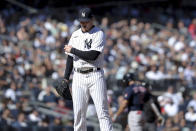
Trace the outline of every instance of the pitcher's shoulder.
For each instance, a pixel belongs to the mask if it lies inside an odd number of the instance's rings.
[[[98,27],[95,28],[95,32],[97,35],[104,36],[105,36],[105,34],[103,30]]]
[[[79,29],[75,30],[72,34],[72,36],[73,36],[77,35],[81,33],[81,29]]]
[[[101,32],[104,33],[104,31],[99,27],[95,27],[95,31],[97,32]]]

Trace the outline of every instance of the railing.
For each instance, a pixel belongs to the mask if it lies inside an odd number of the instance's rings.
[[[51,116],[58,117],[69,120],[73,120],[73,111],[67,110],[62,109],[57,107],[50,107],[43,103],[39,102],[31,102],[30,101],[29,106],[33,106],[37,108],[37,110],[43,114]],[[100,131],[99,124],[97,117],[88,117],[87,120],[87,126],[89,129],[90,130],[96,131]],[[114,131],[122,131],[122,127],[121,125],[117,123],[113,123]],[[65,113],[60,113],[55,111],[55,110],[59,110],[63,112]],[[54,127],[49,127],[51,131],[53,131],[52,128]],[[70,126],[69,128],[71,128]],[[37,131],[36,129],[35,131]]]

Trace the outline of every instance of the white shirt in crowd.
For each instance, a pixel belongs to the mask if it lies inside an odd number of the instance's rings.
[[[163,96],[168,98],[172,100],[176,105],[179,105],[183,100],[182,94],[180,92],[178,93],[173,93],[173,94],[166,92],[166,94],[165,92]]]
[[[174,116],[178,113],[178,105],[177,105],[173,103],[174,104],[169,103],[167,104],[166,104],[164,108],[166,113],[169,117],[173,117]]]
[[[146,74],[146,77],[151,80],[160,80],[165,78],[166,77],[165,74],[161,73],[163,72],[157,71],[159,72],[155,71],[157,72],[152,71],[148,71]]]
[[[35,122],[40,122],[41,120],[38,115],[37,117],[36,115],[32,113],[28,115],[30,116],[29,117],[30,121]]]
[[[16,92],[11,88],[10,88],[6,90],[5,95],[6,98],[10,98],[12,101],[16,101]]]
[[[190,101],[187,107],[188,108],[192,106],[195,112],[196,110],[196,99],[195,101],[194,99]]]
[[[86,118],[87,116],[87,118],[91,117],[95,117],[96,115],[96,109],[94,104],[89,104],[87,108]]]
[[[187,112],[185,115],[185,120],[193,122],[196,121],[196,113],[191,112]]]

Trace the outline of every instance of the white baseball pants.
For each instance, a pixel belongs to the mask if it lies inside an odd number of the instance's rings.
[[[75,71],[73,76],[72,91],[73,104],[74,112],[74,131],[85,131],[87,130],[86,123],[86,113],[88,105],[89,97],[90,95],[95,105],[96,110],[100,125],[100,127],[101,131],[113,131],[112,124],[108,111],[107,92],[105,84],[104,75],[103,71],[102,70],[100,71],[92,72],[85,74],[83,74],[76,72]]]

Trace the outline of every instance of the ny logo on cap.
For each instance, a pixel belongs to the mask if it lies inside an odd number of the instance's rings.
[[[82,12],[82,15],[84,18],[86,14],[84,13],[86,12]]]

